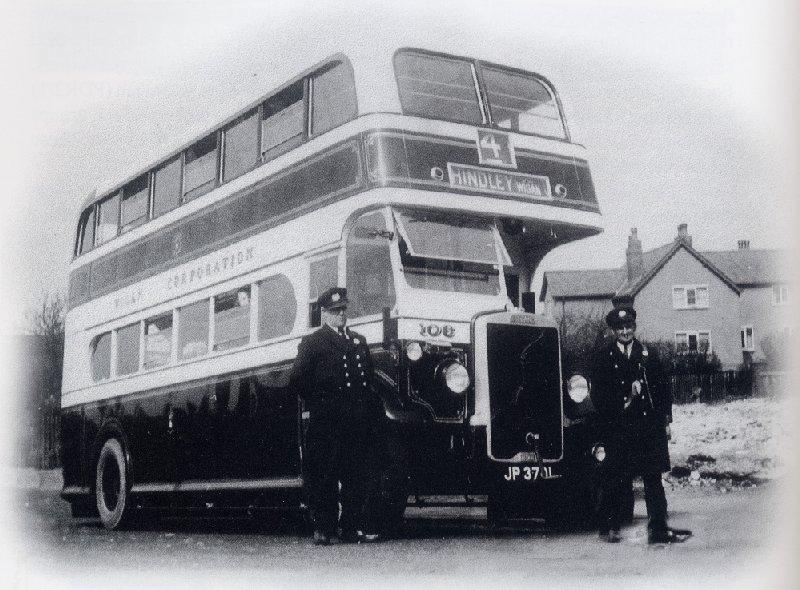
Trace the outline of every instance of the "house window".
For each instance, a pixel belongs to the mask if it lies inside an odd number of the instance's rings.
[[[772,289],[773,297],[773,305],[783,305],[788,303],[789,295],[789,285],[774,285]]]
[[[709,307],[708,285],[677,285],[672,287],[673,309],[705,309]]]
[[[710,332],[706,331],[683,331],[675,333],[675,341],[676,351],[680,354],[707,354],[711,352],[710,336]]]
[[[748,351],[754,351],[754,344],[753,330],[752,326],[743,326],[740,333],[741,337],[741,345],[743,350]]]

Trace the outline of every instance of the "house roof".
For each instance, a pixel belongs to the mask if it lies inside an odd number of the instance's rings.
[[[702,254],[739,286],[771,284],[787,280],[786,271],[781,262],[786,254],[779,250],[768,250],[764,249],[752,250],[748,248],[728,251],[707,251]]]
[[[644,273],[625,283],[616,293],[615,297],[634,297],[666,264],[682,248],[695,258],[713,274],[717,277],[738,295],[740,291],[736,284],[722,271],[702,254],[696,250],[684,240],[678,240],[649,252],[650,256],[644,257]]]
[[[554,298],[585,297],[612,297],[625,278],[625,269],[598,269],[592,270],[550,271],[544,273],[542,292],[539,299],[543,301],[549,290]]]
[[[544,300],[549,291],[553,299],[592,297],[634,297],[680,249],[684,249],[738,294],[742,287],[780,282],[786,278],[780,263],[783,253],[779,250],[757,250],[743,249],[727,251],[697,251],[684,240],[676,240],[643,253],[643,273],[632,280],[628,280],[626,266],[614,269],[559,271],[548,271],[544,273],[543,286],[540,299]]]

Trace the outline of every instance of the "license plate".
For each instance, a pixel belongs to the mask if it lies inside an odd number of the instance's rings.
[[[543,467],[535,466],[513,465],[508,467],[506,471],[503,475],[504,480],[510,482],[515,482],[519,481],[523,482],[530,481],[534,481],[538,479],[556,479],[562,476],[553,473],[552,467],[546,466]]]

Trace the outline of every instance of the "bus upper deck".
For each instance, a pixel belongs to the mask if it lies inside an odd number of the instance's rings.
[[[549,206],[529,209],[531,218],[552,219],[599,231],[598,208],[583,147],[571,143],[555,90],[540,76],[472,60],[408,49],[397,51],[382,68],[364,68],[371,76],[361,76],[361,63],[340,55],[331,57],[132,178],[84,204],[77,227],[68,306],[72,307],[153,271],[208,250],[253,225],[275,224],[341,197],[376,186],[414,187],[425,190],[490,195],[496,198]],[[107,253],[124,249],[130,265]],[[595,214],[569,217],[567,209]],[[180,222],[181,238],[169,233]]]

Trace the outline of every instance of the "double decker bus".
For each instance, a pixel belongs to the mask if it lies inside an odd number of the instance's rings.
[[[430,497],[486,505],[493,524],[590,509],[591,438],[581,418],[589,403],[585,379],[562,375],[558,332],[554,321],[533,312],[529,287],[539,262],[554,247],[601,232],[601,219],[584,147],[571,141],[556,90],[542,75],[475,59],[412,48],[331,55],[157,162],[84,203],[79,211],[70,273],[62,397],[63,496],[78,517],[97,513],[106,527],[115,529],[140,507],[200,513],[223,508],[248,510],[302,507],[303,432],[307,417],[287,382],[300,337],[320,324],[316,297],[331,285],[348,288],[350,325],[367,338],[377,366],[376,390],[385,408],[389,447],[383,479],[387,522],[398,522],[409,500],[423,506]]]

